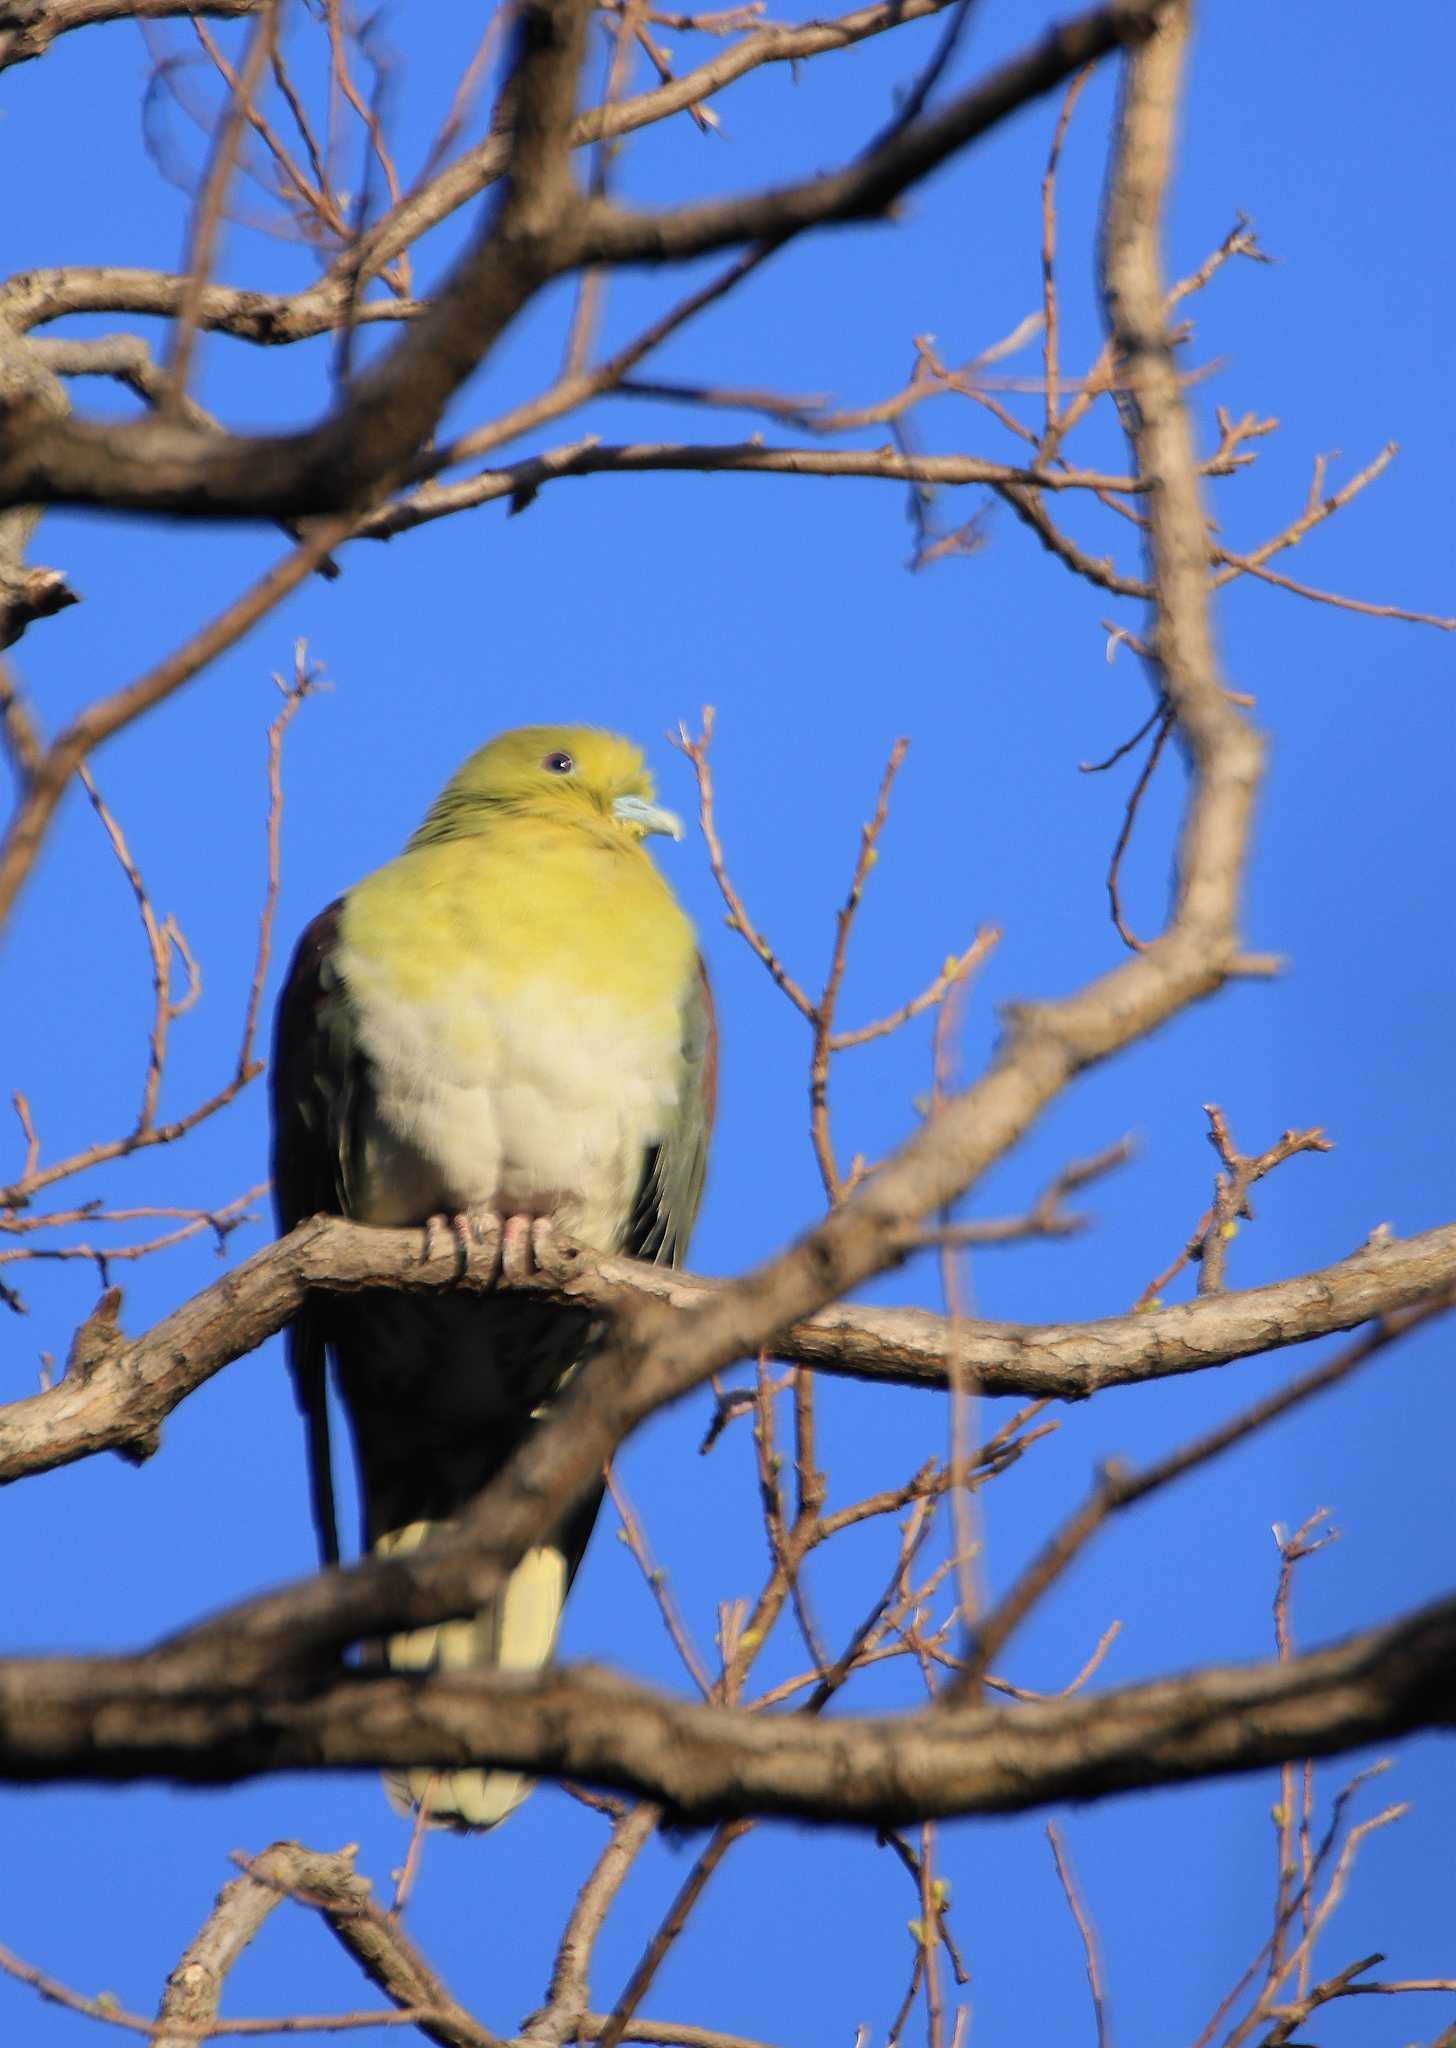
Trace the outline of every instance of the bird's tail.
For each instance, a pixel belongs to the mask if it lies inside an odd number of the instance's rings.
[[[412,1671],[482,1668],[533,1672],[546,1664],[552,1656],[570,1575],[566,1555],[552,1544],[528,1550],[499,1596],[471,1617],[395,1635],[384,1643],[385,1660],[392,1669]],[[528,1794],[534,1781],[517,1771],[473,1769],[442,1771],[419,1768],[383,1776],[390,1803],[405,1816],[422,1807],[426,1824],[464,1830],[488,1829],[507,1817]],[[381,1536],[372,1547],[379,1554],[397,1554],[417,1549],[433,1526],[421,1520]]]

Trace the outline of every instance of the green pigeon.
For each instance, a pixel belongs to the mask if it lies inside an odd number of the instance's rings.
[[[536,726],[505,733],[471,756],[446,786],[401,855],[346,892],[303,932],[279,1002],[272,1069],[274,1197],[281,1231],[320,1211],[387,1226],[448,1226],[497,1244],[506,1282],[535,1262],[543,1230],[600,1250],[678,1265],[699,1207],[714,1102],[716,1041],[710,993],[691,925],[643,845],[650,834],[682,835],[679,820],[660,807],[638,748],[590,726]],[[307,1426],[314,1511],[325,1561],[338,1559],[325,1389],[326,1356],[352,1427],[367,1548],[409,1551],[486,1485],[535,1426],[597,1335],[589,1312],[506,1293],[408,1295],[383,1290],[312,1297],[288,1331],[289,1363]],[[471,1617],[391,1637],[376,1653],[395,1669],[538,1668],[552,1656],[562,1604],[596,1519],[599,1491],[526,1556],[498,1598]],[[419,1769],[385,1779],[394,1803],[435,1823],[471,1830],[496,1825],[531,1789],[518,1772]]]

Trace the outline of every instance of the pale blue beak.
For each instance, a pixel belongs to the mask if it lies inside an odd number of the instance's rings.
[[[682,821],[673,813],[634,795],[625,795],[614,799],[611,814],[619,821],[635,826],[643,836],[662,834],[679,841],[684,836]]]

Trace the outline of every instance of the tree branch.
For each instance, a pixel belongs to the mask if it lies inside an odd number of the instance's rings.
[[[1345,1330],[1434,1295],[1456,1281],[1456,1223],[1402,1241],[1386,1242],[1326,1268],[1266,1286],[1095,1322],[1025,1325],[942,1317],[920,1309],[878,1309],[845,1302],[797,1321],[765,1340],[778,1357],[839,1376],[944,1392],[957,1371],[991,1395],[1079,1400],[1099,1391],[1206,1369]],[[0,1485],[107,1449],[140,1459],[156,1448],[161,1423],[196,1387],[285,1327],[311,1289],[348,1293],[373,1286],[417,1292],[490,1291],[495,1283],[489,1252],[474,1247],[464,1261],[454,1243],[424,1252],[419,1231],[382,1229],[322,1216],[309,1220],[204,1289],[147,1332],[129,1341],[115,1331],[114,1310],[81,1330],[67,1375],[46,1391],[0,1408]],[[728,1284],[561,1245],[555,1266],[527,1283],[535,1296],[616,1316],[645,1302],[694,1313],[716,1300]]]
[[[194,2048],[207,2024],[216,2019],[226,1978],[272,1911],[283,1902],[285,1893],[267,1879],[270,1858],[287,1845],[277,1845],[258,1859],[256,1870],[233,1879],[220,1891],[204,1923],[171,1972],[159,2007],[155,2048]],[[170,2031],[164,2022],[172,2022],[177,2030]]]
[[[575,210],[569,165],[576,87],[593,0],[527,0],[518,14],[511,155],[502,198],[439,293],[382,362],[357,380],[345,401],[315,429],[296,434],[252,437],[207,432],[181,419],[154,418],[118,423],[68,420],[54,427],[16,406],[0,456],[0,503],[62,502],[210,517],[258,516],[282,504],[292,513],[323,513],[357,503],[402,474],[452,396],[539,287],[575,260],[569,217]],[[201,318],[207,293],[196,294]]]
[[[936,114],[916,122],[838,173],[756,195],[640,216],[578,198],[570,181],[574,94],[591,0],[530,0],[519,17],[512,153],[502,202],[430,307],[327,419],[305,433],[258,437],[206,434],[177,420],[40,422],[19,408],[0,454],[0,503],[70,503],[205,518],[312,516],[355,505],[398,480],[437,424],[445,405],[536,291],[553,278],[586,264],[677,261],[743,240],[786,240],[807,228],[881,216],[899,194],[961,148],[1092,60],[1147,30],[1167,0],[1120,0],[1072,19]],[[349,275],[359,279],[357,251]]]
[[[444,2048],[500,2048],[499,2039],[461,2007],[413,1943],[373,1898],[371,1882],[354,1870],[355,1847],[331,1854],[313,1851],[296,1842],[277,1842],[257,1857],[244,1862],[245,1880],[272,1888],[277,1899],[294,1898],[318,1912],[342,1948],[397,2009],[417,2012],[419,2032]]]
[[[1144,488],[1133,476],[1078,470],[1045,473],[976,456],[906,454],[897,449],[827,449],[820,447],[768,447],[758,443],[602,443],[590,438],[482,472],[452,484],[426,483],[411,494],[365,515],[356,531],[363,537],[382,540],[459,511],[507,497],[521,510],[544,485],[564,478],[608,474],[695,472],[787,475],[830,479],[852,477],[947,486],[980,485],[1001,491],[1018,504],[1035,496],[1032,488],[1137,494]],[[1135,585],[1130,594],[1146,595],[1146,585]],[[1092,578],[1110,588],[1107,574]]]
[[[610,141],[694,108],[743,76],[768,64],[800,62],[845,49],[909,23],[935,15],[955,0],[879,0],[842,16],[794,25],[759,25],[703,64],[649,91],[580,112],[570,136],[573,149]],[[393,258],[496,181],[506,169],[509,144],[505,135],[492,134],[416,192],[409,193],[366,235],[363,247],[348,259],[362,279],[376,274]],[[338,290],[337,270],[312,290],[317,294]]]
[[[325,278],[297,293],[284,295],[209,285],[200,307],[200,324],[260,345],[284,344],[332,331],[347,317],[357,322],[417,318],[425,302],[384,299],[353,305],[359,287],[431,229],[496,182],[506,169],[508,143],[495,133],[416,192],[408,193]],[[799,62],[843,49],[938,12],[953,0],[881,0],[842,16],[791,27],[774,24],[756,28],[718,55],[659,89],[578,114],[571,134],[574,149],[619,136],[687,110],[763,64]],[[0,311],[19,330],[85,311],[169,314],[178,309],[188,281],[181,276],[118,266],[76,266],[19,273],[0,286]]]
[[[644,214],[632,214],[602,204],[590,209],[581,260],[610,263],[679,261],[750,240],[787,238],[814,227],[885,218],[897,199],[950,157],[1023,106],[1047,94],[1086,65],[1149,33],[1169,0],[1118,0],[1051,28],[1038,45],[1012,59],[935,113],[902,130],[893,128],[883,142],[838,171],[764,192]]]
[[[809,1720],[678,1702],[590,1666],[531,1673],[340,1674],[269,1691],[238,1679],[220,1646],[209,1676],[182,1681],[164,1651],[140,1658],[37,1658],[0,1661],[0,1778],[13,1782],[230,1782],[289,1769],[487,1765],[608,1785],[652,1799],[689,1824],[760,1815],[882,1827],[916,1819],[1010,1812],[1269,1767],[1290,1758],[1334,1754],[1456,1719],[1456,1597],[1300,1658],[1206,1669],[1098,1694],[998,1707],[941,1707],[911,1715]]]
[[[140,21],[199,15],[217,18],[233,18],[258,12],[265,0],[0,0],[0,72],[12,65],[42,56],[57,37],[83,27],[125,20]]]
[[[4,922],[35,862],[42,843],[75,772],[99,746],[174,693],[235,642],[319,566],[348,531],[350,522],[336,517],[324,523],[178,649],[132,683],[86,706],[34,763],[0,845],[0,926]]]
[[[181,308],[189,281],[184,275],[119,265],[43,267],[10,276],[0,287],[0,311],[19,333],[76,314],[105,313],[171,316]],[[429,301],[382,298],[350,306],[343,289],[326,289],[323,281],[295,294],[277,294],[213,283],[206,284],[196,309],[199,327],[263,346],[287,345],[334,331],[347,316],[355,324],[416,320],[427,310]]]

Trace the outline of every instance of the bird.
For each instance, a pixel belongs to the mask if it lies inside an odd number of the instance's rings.
[[[638,747],[590,725],[535,725],[503,733],[472,754],[445,786],[402,852],[333,902],[302,932],[278,1002],[271,1073],[273,1188],[280,1233],[318,1212],[383,1226],[448,1226],[496,1242],[507,1278],[542,1252],[543,1231],[598,1251],[680,1265],[701,1199],[716,1090],[717,1039],[711,992],[693,927],[644,845],[650,835],[683,836],[679,819],[661,806]],[[288,1360],[304,1421],[314,1517],[324,1563],[339,1561],[326,1386],[329,1360],[354,1441],[366,1551],[403,1554],[452,1521],[534,1431],[599,1334],[590,1312],[506,1292],[311,1294],[287,1332]],[[498,1596],[472,1616],[391,1636],[365,1653],[395,1669],[540,1668],[552,1657],[562,1607],[600,1505],[600,1488],[527,1553]],[[392,1804],[433,1824],[468,1831],[494,1827],[526,1797],[531,1781],[515,1771],[414,1769],[385,1775]]]

